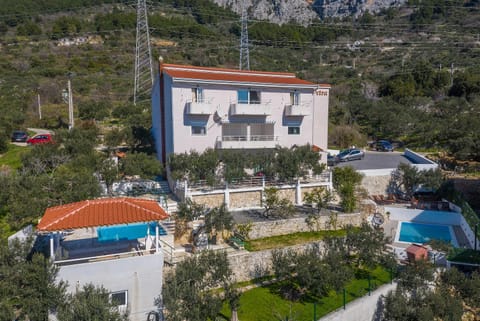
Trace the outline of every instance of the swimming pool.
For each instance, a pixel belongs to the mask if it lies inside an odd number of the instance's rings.
[[[427,224],[411,222],[400,222],[396,241],[400,242],[417,243],[423,244],[428,242],[431,240],[441,240],[452,244],[455,246],[457,242],[454,236],[451,226],[447,225],[441,225]]]
[[[147,234],[148,228],[150,235],[155,235],[155,227],[158,223],[135,223],[133,224],[126,224],[110,226],[102,227],[97,228],[98,241],[103,242],[115,241],[124,240],[135,240],[139,238],[144,238]],[[159,225],[159,235],[167,235],[166,231]]]

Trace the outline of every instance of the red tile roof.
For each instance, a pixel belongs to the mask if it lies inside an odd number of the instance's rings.
[[[161,71],[169,75],[173,78],[177,78],[197,80],[216,81],[239,82],[271,84],[288,85],[294,85],[317,86],[317,84],[297,78],[294,73],[276,72],[251,71],[231,69],[203,67],[169,64],[161,64]],[[331,87],[327,84],[322,84],[321,87]]]
[[[48,208],[37,226],[37,230],[42,231],[60,231],[60,230],[112,225],[163,220],[170,217],[159,205],[156,201],[150,200],[130,198],[105,198],[103,199],[89,200]]]

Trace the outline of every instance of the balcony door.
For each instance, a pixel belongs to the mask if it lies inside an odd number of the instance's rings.
[[[203,102],[204,101],[203,92],[203,88],[198,88],[198,87],[196,88],[192,88],[192,102],[199,103]]]

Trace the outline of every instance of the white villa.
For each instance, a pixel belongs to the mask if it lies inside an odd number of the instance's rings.
[[[143,199],[125,198],[106,198],[84,201],[48,208],[37,226],[37,234],[49,238],[50,258],[59,268],[57,279],[68,282],[68,292],[80,291],[84,285],[91,283],[97,286],[102,286],[110,292],[111,298],[117,305],[120,311],[129,311],[129,320],[134,321],[149,320],[149,316],[158,314],[158,308],[155,304],[155,299],[161,295],[163,266],[173,248],[173,235],[167,232],[168,228],[165,223],[169,216],[156,201]]]
[[[217,68],[211,68],[159,63],[160,70],[152,90],[152,112],[153,134],[155,139],[158,159],[165,162],[169,154],[193,151],[202,152],[207,148],[226,149],[258,149],[310,144],[316,146],[318,150],[327,151],[328,107],[330,85],[312,83],[298,78],[292,73],[251,71]],[[321,160],[326,162],[325,155]]]

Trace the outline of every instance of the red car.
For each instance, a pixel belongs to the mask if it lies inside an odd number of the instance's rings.
[[[52,135],[48,133],[44,134],[38,134],[32,137],[27,140],[27,144],[30,145],[42,144],[49,143],[53,143]]]

